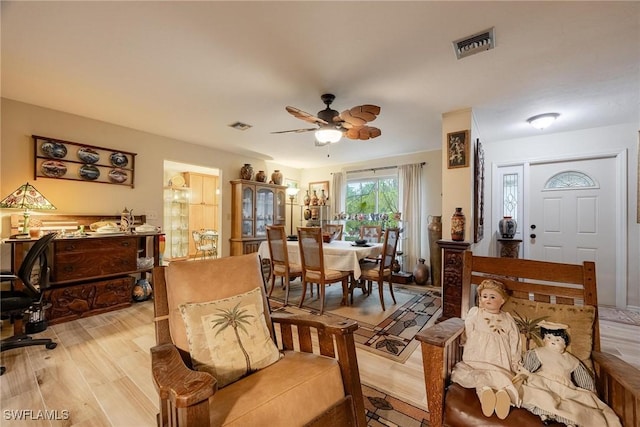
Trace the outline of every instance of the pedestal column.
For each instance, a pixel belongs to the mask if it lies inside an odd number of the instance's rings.
[[[519,258],[519,248],[522,241],[521,239],[498,238],[499,252],[499,257],[512,258]]]
[[[442,307],[442,314],[438,321],[443,321],[449,318],[461,316],[462,292],[463,258],[463,252],[470,247],[471,243],[447,240],[439,240],[437,243],[442,251],[442,292],[443,296]]]

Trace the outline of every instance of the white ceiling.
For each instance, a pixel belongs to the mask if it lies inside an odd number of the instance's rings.
[[[313,167],[378,158],[441,148],[441,113],[472,107],[482,139],[488,141],[539,135],[524,120],[542,112],[559,112],[562,116],[549,131],[560,132],[640,120],[640,2],[386,2],[382,1],[306,2],[219,2],[215,1],[117,2],[15,2],[2,0],[1,96],[199,144],[244,153],[294,167]],[[324,107],[319,95],[328,92],[337,95],[333,107],[339,111],[368,102],[382,107],[380,117],[370,124],[383,130],[380,137],[364,142],[345,139],[329,148],[314,148],[313,133],[273,135],[269,132],[311,127],[306,123],[289,115],[284,108],[287,104],[315,114]],[[451,41],[495,26],[496,48],[456,61]],[[227,126],[237,120],[254,126],[241,132]]]

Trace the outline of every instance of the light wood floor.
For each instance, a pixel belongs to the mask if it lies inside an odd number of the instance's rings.
[[[41,346],[10,350],[2,353],[2,363],[8,370],[0,379],[1,426],[85,426],[89,427],[112,426],[154,426],[157,409],[157,395],[151,379],[149,348],[154,345],[153,314],[152,301],[147,301],[123,310],[52,326],[39,335],[53,338],[59,344],[55,350],[47,350]],[[371,385],[400,399],[426,409],[426,401],[420,351],[415,351],[405,364],[400,364],[358,349],[358,357],[362,382]],[[601,320],[602,349],[617,355],[640,368],[640,322],[634,325]],[[28,416],[29,422],[7,419],[19,415]],[[3,325],[2,336],[10,335],[10,325]],[[47,417],[57,417],[59,421],[46,421]],[[69,419],[61,420],[68,413]]]

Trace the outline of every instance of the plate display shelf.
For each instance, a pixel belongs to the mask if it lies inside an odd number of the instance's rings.
[[[34,179],[42,178],[59,179],[129,186],[134,187],[136,153],[123,151],[36,135],[32,135],[34,146]]]

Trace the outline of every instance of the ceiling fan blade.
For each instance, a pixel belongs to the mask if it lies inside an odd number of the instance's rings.
[[[359,127],[355,127],[348,129],[346,133],[346,137],[350,139],[366,140],[377,137],[381,135],[380,129],[374,127],[368,126],[363,126]]]
[[[312,131],[315,131],[319,128],[306,128],[304,129],[299,129],[280,131],[276,131],[270,133],[272,134],[293,133],[300,133]]]
[[[350,123],[354,126],[362,126],[371,121],[375,120],[379,114],[381,110],[379,106],[368,104],[358,106],[354,107],[348,110],[343,111],[340,115],[343,120]]]
[[[311,114],[294,107],[288,106],[287,105],[286,109],[289,113],[295,117],[310,123],[319,124],[328,124],[328,122],[315,116]]]

